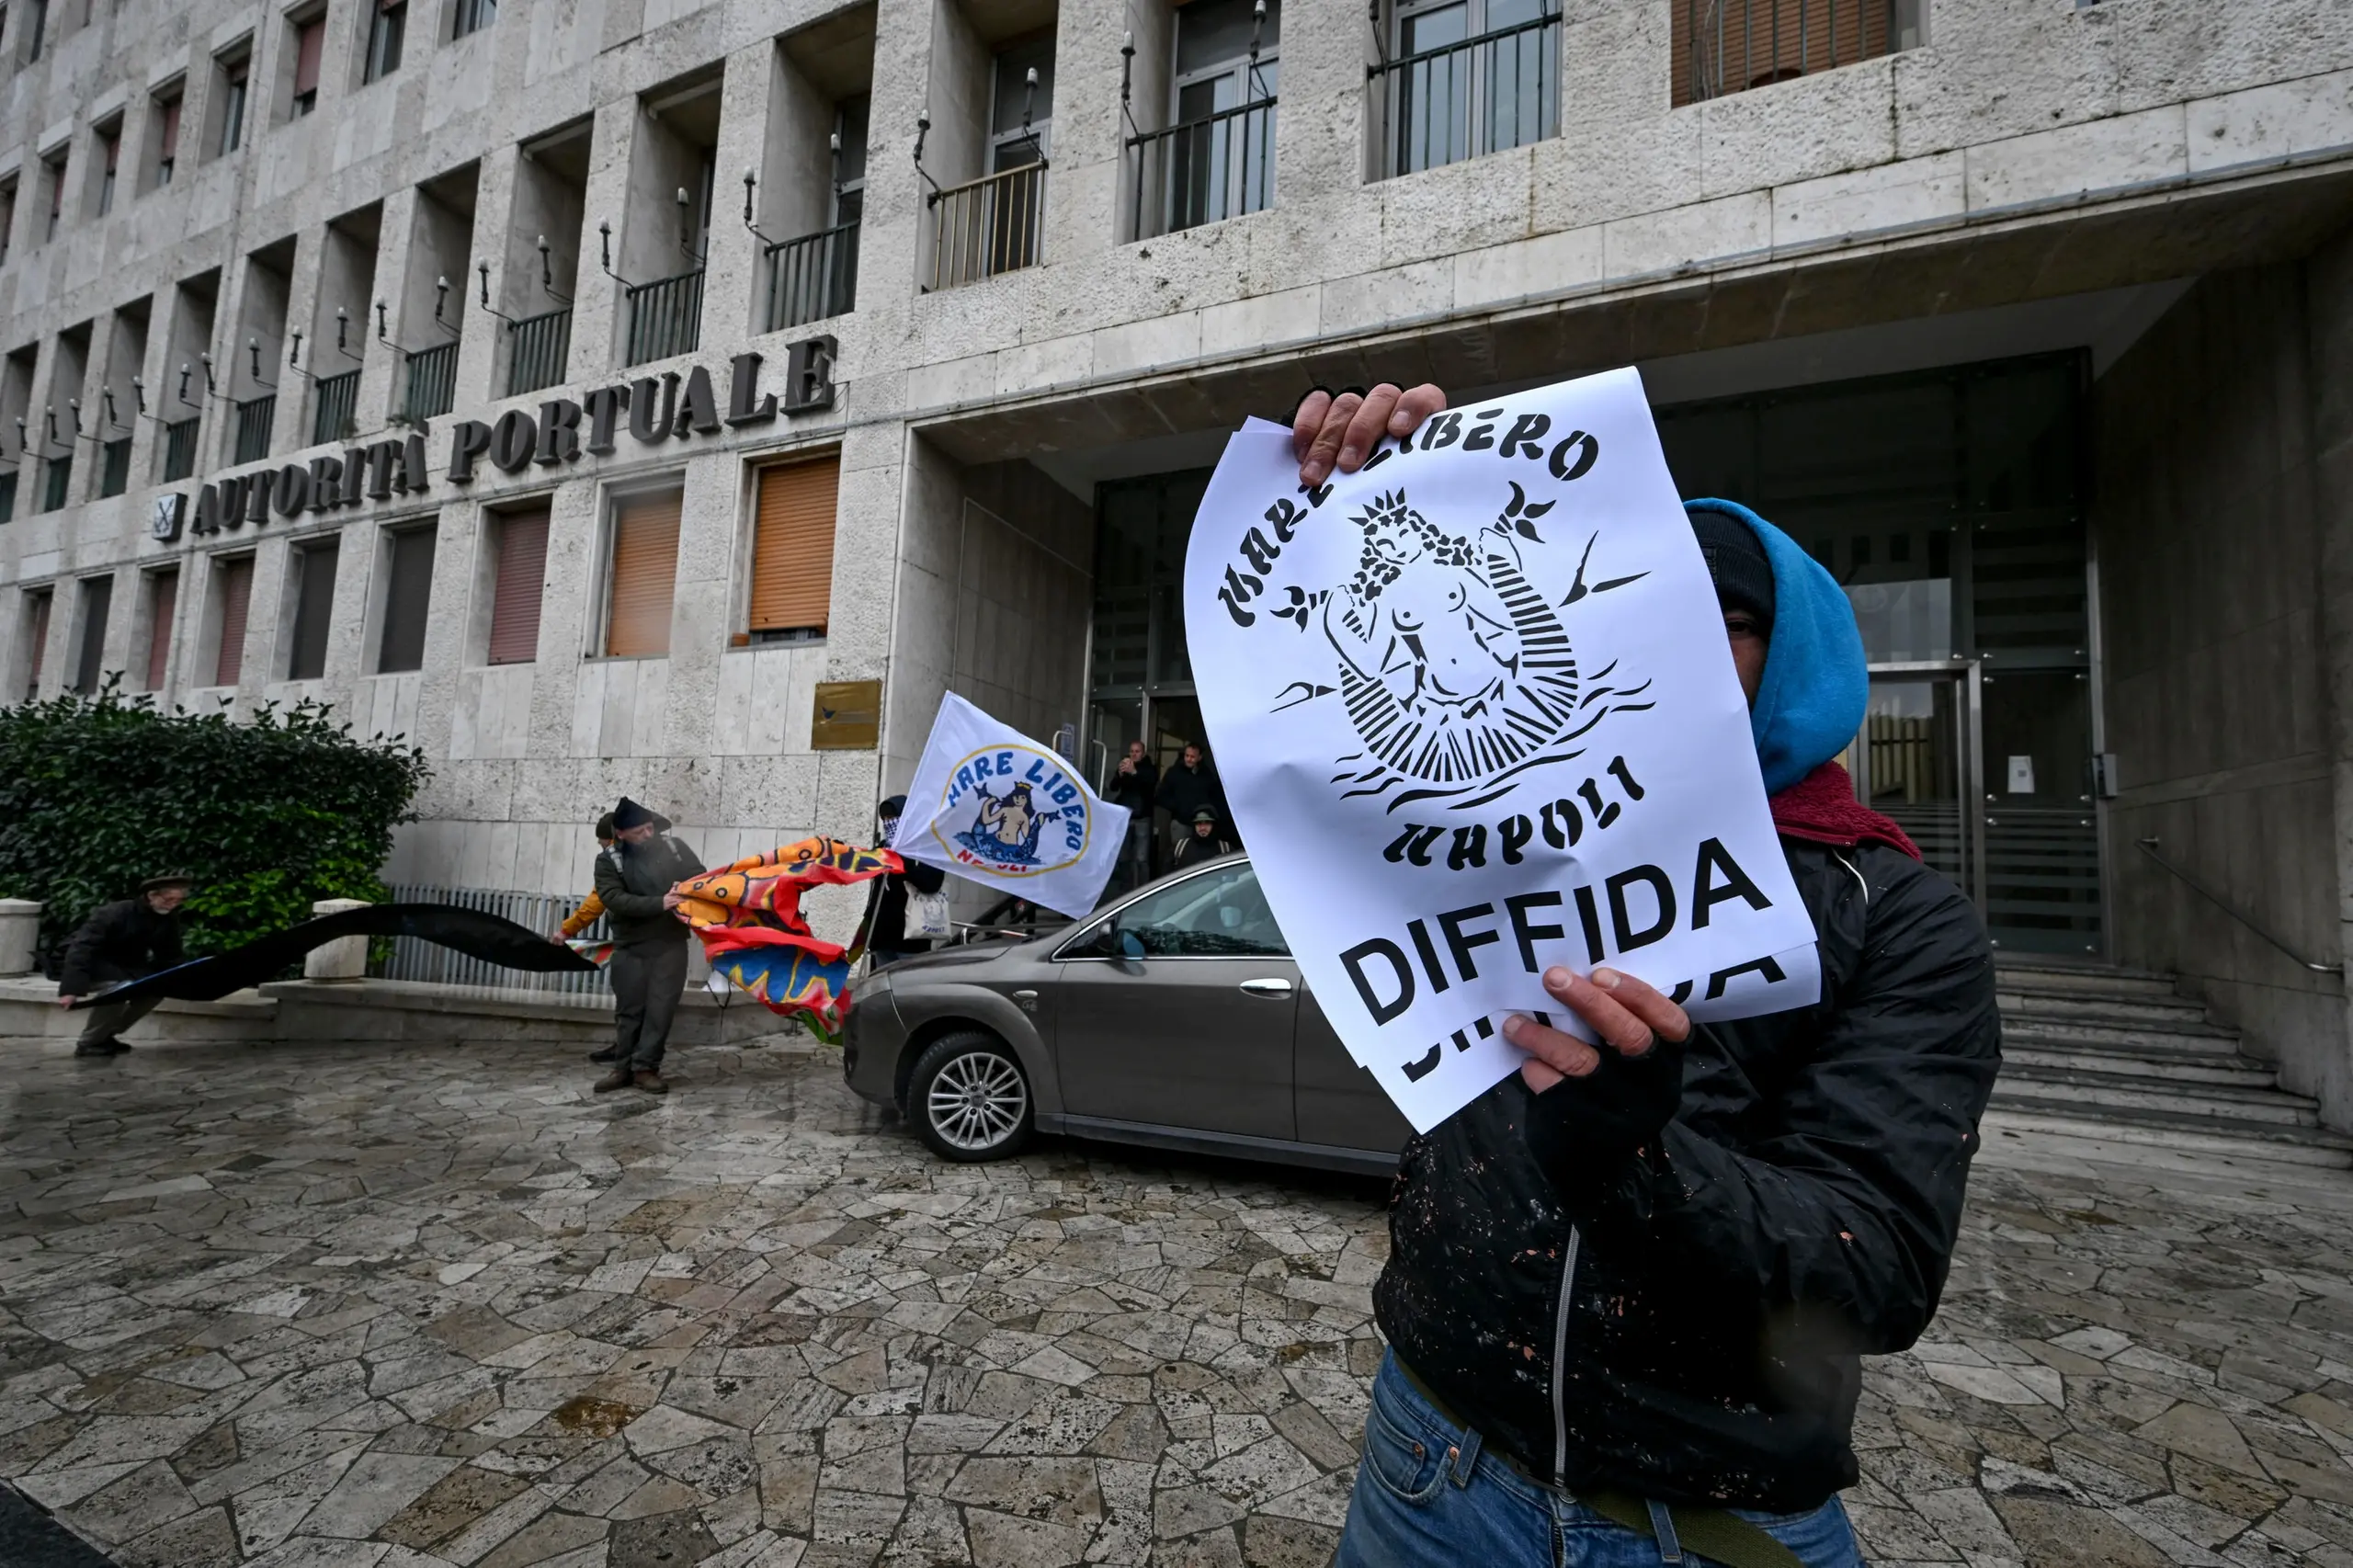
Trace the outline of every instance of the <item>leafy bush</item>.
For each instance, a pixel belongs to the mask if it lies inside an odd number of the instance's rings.
[[[356,740],[325,706],[306,700],[287,710],[265,704],[250,722],[234,724],[223,714],[160,713],[143,698],[125,698],[111,677],[99,694],[0,709],[0,896],[43,900],[42,954],[49,961],[95,906],[131,895],[143,878],[165,871],[188,871],[199,884],[187,903],[187,943],[191,955],[223,950],[310,917],[312,902],[338,896],[381,902],[387,896],[376,875],[429,771],[421,749]]]

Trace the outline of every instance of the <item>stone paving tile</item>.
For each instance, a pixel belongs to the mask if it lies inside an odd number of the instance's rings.
[[[832,1055],[799,1048],[683,1053],[668,1099],[592,1097],[587,1065],[547,1051],[205,1049],[85,1064],[52,1056],[0,1088],[0,1475],[129,1564],[356,1568],[825,1568],[878,1565],[1227,1564],[1294,1568],[1328,1562],[1345,1508],[1379,1344],[1367,1293],[1386,1250],[1380,1184],[1051,1142],[1009,1165],[949,1166],[841,1086]],[[1938,1323],[1913,1352],[1868,1363],[1857,1426],[1864,1476],[1847,1500],[1877,1564],[2353,1564],[2353,1178],[2230,1170],[2162,1175],[2119,1153],[1995,1140]]]

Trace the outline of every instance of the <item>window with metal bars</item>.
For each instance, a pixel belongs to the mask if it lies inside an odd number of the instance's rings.
[[[1415,0],[1396,7],[1386,33],[1386,59],[1370,68],[1374,113],[1381,125],[1381,175],[1386,177],[1413,173],[1530,143],[1558,133],[1561,33],[1558,0]]]

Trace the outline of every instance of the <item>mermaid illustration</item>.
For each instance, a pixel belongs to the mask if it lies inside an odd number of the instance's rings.
[[[1015,782],[1004,796],[991,796],[984,784],[979,788],[980,803],[974,826],[954,836],[960,843],[988,860],[1002,864],[1036,865],[1036,846],[1044,823],[1061,816],[1061,811],[1038,812],[1034,804],[1029,782]]]

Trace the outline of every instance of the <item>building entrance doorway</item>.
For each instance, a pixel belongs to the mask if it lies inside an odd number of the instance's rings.
[[[1844,758],[1859,800],[1896,822],[1920,850],[1925,862],[1947,876],[1984,912],[1985,873],[1985,818],[1982,757],[1981,667],[1974,659],[1882,664],[1872,668],[1865,723]]]

